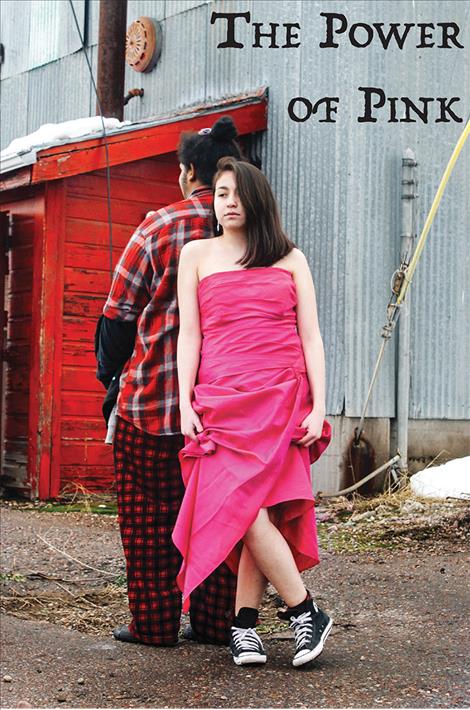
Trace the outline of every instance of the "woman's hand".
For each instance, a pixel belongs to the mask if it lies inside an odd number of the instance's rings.
[[[200,419],[198,415],[194,410],[191,405],[187,405],[180,409],[181,421],[181,433],[194,441],[196,440],[196,432],[199,433],[203,431],[203,427]]]
[[[320,438],[322,434],[325,413],[321,411],[313,409],[302,422],[301,427],[308,429],[307,433],[297,442],[298,445],[308,447],[316,440]]]

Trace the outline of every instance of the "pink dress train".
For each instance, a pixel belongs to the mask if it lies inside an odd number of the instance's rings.
[[[313,407],[301,343],[296,326],[296,289],[291,273],[279,267],[257,267],[249,269],[215,272],[199,282],[199,301],[203,339],[197,383],[194,389],[193,407],[201,419],[204,428],[195,441],[187,438],[179,455],[186,491],[172,538],[184,558],[177,580],[183,595],[183,610],[189,609],[189,594],[224,560],[237,572],[241,548],[240,542],[262,507],[279,506],[279,528],[289,544],[299,571],[307,569],[319,563],[310,463],[318,459],[328,445],[331,437],[331,427],[325,419],[321,437],[308,449],[294,443],[306,433],[299,425]]]

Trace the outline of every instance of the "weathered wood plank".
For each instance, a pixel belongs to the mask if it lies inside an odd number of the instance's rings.
[[[71,441],[61,441],[61,455],[60,457],[62,466],[74,465],[93,466],[113,466],[113,460],[112,447],[105,444],[92,441],[85,441],[78,443]]]
[[[72,218],[68,216],[66,223],[66,242],[74,242],[82,244],[108,248],[109,242],[109,226],[107,220],[99,221],[94,219],[76,218]],[[133,223],[128,225],[126,224],[119,224],[113,220],[112,231],[112,236],[113,246],[122,250],[125,246],[138,225]]]

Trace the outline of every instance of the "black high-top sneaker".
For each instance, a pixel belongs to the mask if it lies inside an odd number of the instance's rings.
[[[232,655],[235,664],[239,665],[250,664],[262,664],[266,663],[266,654],[261,640],[254,628],[239,628],[232,625],[230,637],[230,648]]]
[[[295,653],[292,663],[295,667],[301,666],[315,659],[323,650],[324,644],[332,628],[333,620],[324,612],[318,607],[312,599],[308,599],[306,603],[307,610],[297,615],[293,615],[289,617],[290,623],[290,627],[294,629],[295,641],[296,646]]]

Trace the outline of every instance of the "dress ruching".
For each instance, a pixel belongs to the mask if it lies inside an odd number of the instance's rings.
[[[200,417],[204,428],[195,441],[187,438],[179,456],[186,490],[172,539],[184,558],[177,580],[183,594],[184,610],[189,609],[189,594],[220,564],[225,560],[233,571],[237,571],[243,537],[261,509],[277,506],[277,525],[289,544],[299,571],[310,568],[319,562],[310,464],[319,458],[328,445],[331,437],[331,426],[324,420],[322,435],[309,449],[295,444],[307,431],[299,426],[313,406],[302,347],[296,324],[296,289],[291,273],[278,267],[258,267],[250,269],[216,272],[199,282],[199,302],[203,340],[193,407]]]

